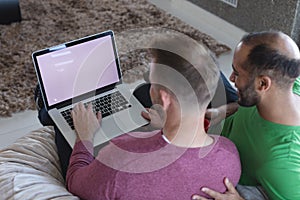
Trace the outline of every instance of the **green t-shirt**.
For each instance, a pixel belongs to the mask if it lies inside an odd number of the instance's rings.
[[[265,190],[271,199],[300,199],[300,126],[290,126],[273,123],[262,118],[259,114],[255,106],[247,108],[245,107],[240,107],[238,111],[233,115],[227,118],[223,127],[222,134],[232,140],[236,145],[239,151],[242,165],[242,173],[239,183],[243,185],[261,185]],[[296,94],[300,95],[300,78],[298,78],[295,83],[293,89]]]

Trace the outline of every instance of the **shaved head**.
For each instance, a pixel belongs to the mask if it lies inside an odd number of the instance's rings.
[[[243,38],[240,43],[246,44],[244,45],[255,47],[255,46],[264,44],[277,51],[281,54],[289,58],[294,59],[300,59],[300,54],[299,49],[296,43],[287,35],[281,32],[275,31],[264,31],[266,32],[251,33],[243,37]]]
[[[251,33],[244,36],[236,48],[236,52],[243,52],[244,57],[241,63],[242,68],[250,74],[253,78],[262,75],[266,75],[272,78],[273,81],[279,86],[284,88],[292,86],[291,85],[300,74],[300,54],[299,49],[295,42],[287,35],[281,32],[277,31],[265,31],[263,32]]]

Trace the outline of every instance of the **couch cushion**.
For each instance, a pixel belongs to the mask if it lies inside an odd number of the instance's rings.
[[[1,198],[6,199],[79,199],[74,196],[65,189],[63,178],[61,174],[59,161],[56,146],[54,140],[55,135],[53,129],[49,127],[46,127],[33,131],[19,139],[8,147],[0,151],[0,178]]]

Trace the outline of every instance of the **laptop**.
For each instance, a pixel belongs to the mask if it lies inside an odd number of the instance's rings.
[[[122,79],[119,61],[113,31],[109,30],[104,32],[82,38],[52,47],[37,51],[32,54],[33,61],[45,106],[51,118],[72,148],[75,144],[76,138],[71,112],[72,108],[79,102],[83,102],[85,105],[92,101],[94,111],[100,111],[103,118],[100,125],[101,129],[95,134],[94,143],[95,147],[104,143],[117,136],[131,131],[147,124],[149,122],[141,117],[141,112],[146,110],[132,94],[125,84],[122,84]]]

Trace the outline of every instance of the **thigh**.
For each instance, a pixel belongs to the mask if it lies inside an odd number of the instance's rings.
[[[55,141],[57,148],[57,150],[60,162],[62,174],[65,180],[66,177],[66,174],[69,163],[69,161],[72,151],[72,149],[62,134],[57,127],[54,127],[55,133]]]
[[[149,83],[143,83],[139,85],[135,88],[135,89],[133,93],[133,94],[140,102],[145,108],[150,108],[152,106],[152,102],[150,96],[150,90],[151,84]]]
[[[236,188],[240,195],[241,196],[246,200],[267,200],[269,199],[265,193],[262,187],[256,186],[249,186],[237,185],[237,187]]]

